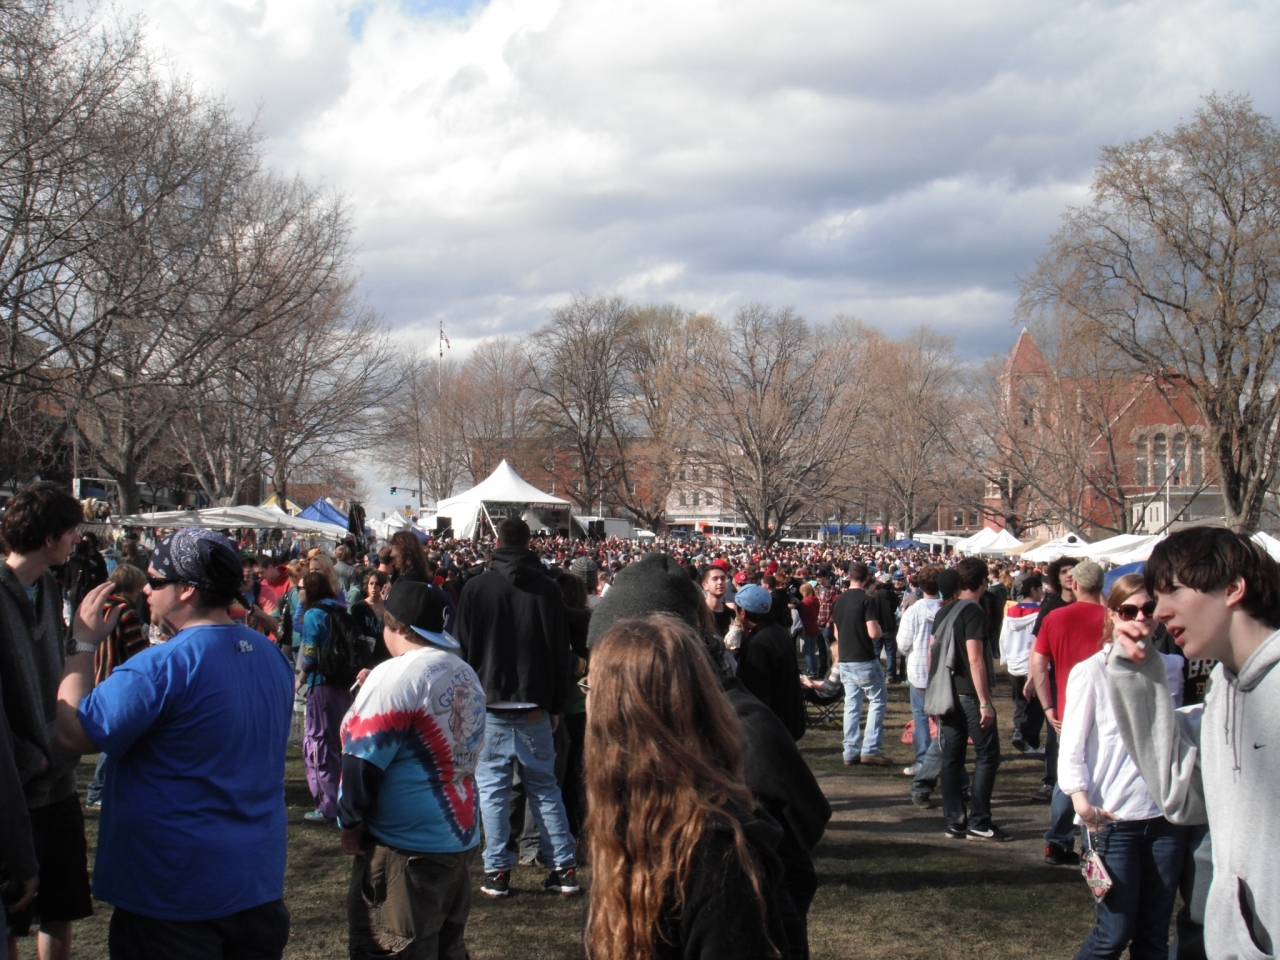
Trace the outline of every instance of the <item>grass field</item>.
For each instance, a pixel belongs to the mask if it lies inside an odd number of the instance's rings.
[[[892,686],[885,749],[896,765],[890,768],[845,768],[841,761],[839,730],[812,729],[800,745],[832,803],[835,816],[814,854],[821,885],[810,914],[810,940],[814,960],[842,958],[979,958],[983,960],[1071,957],[1092,923],[1092,900],[1077,869],[1045,867],[1041,856],[1048,806],[1028,800],[1040,781],[1042,762],[1018,757],[1003,764],[995,788],[995,819],[1017,838],[1004,846],[945,840],[940,810],[920,810],[909,803],[909,783],[899,770],[911,760],[912,748],[899,739],[910,713],[905,686]],[[288,765],[286,788],[290,816],[286,900],[293,917],[290,959],[346,957],[345,892],[350,869],[334,828],[305,823],[301,817],[311,806],[297,749],[292,748]],[[565,960],[580,957],[585,898],[565,899],[540,890],[544,871],[520,866],[513,876],[513,897],[498,903],[476,894],[467,940],[475,960]],[[106,957],[106,933],[111,907],[99,903],[96,916],[76,925],[75,957]],[[999,703],[1003,743],[1010,755],[1008,699]],[[97,813],[87,813],[91,853],[96,837]],[[82,785],[92,776],[92,757],[81,768]]]

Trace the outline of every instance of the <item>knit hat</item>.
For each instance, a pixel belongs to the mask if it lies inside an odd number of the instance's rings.
[[[699,630],[700,606],[705,604],[704,595],[673,557],[658,552],[652,552],[617,573],[610,589],[593,611],[588,632],[588,647],[594,646],[617,621],[644,617],[654,613],[671,613]],[[704,646],[715,670],[722,676],[730,676],[721,638],[703,633]]]
[[[943,598],[949,598],[954,596],[959,590],[959,577],[957,571],[952,568],[945,568],[938,573],[938,582],[939,596]]]
[[[570,563],[570,571],[591,586],[598,580],[599,567],[595,560],[587,556],[579,556]]]

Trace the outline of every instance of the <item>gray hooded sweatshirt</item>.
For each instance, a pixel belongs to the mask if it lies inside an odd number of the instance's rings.
[[[1272,960],[1280,947],[1280,672],[1273,668],[1280,660],[1280,630],[1268,637],[1235,675],[1219,663],[1212,673],[1204,705],[1174,709],[1162,661],[1147,643],[1148,656],[1139,664],[1126,657],[1118,645],[1107,666],[1111,694],[1123,740],[1151,792],[1169,820],[1181,824],[1209,824],[1212,836],[1212,878],[1205,910],[1205,942],[1207,955],[1214,960]]]

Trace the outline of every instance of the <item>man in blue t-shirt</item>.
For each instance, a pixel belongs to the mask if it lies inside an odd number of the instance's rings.
[[[289,914],[283,902],[286,835],[284,764],[293,706],[293,674],[287,661],[264,635],[233,622],[227,609],[241,590],[241,561],[231,542],[211,531],[186,527],[162,542],[151,555],[147,593],[153,614],[173,633],[171,640],[137,654],[93,690],[93,651],[114,625],[91,594],[77,615],[58,704],[59,741],[70,750],[108,754],[94,881],[94,897],[116,905],[108,935],[112,958],[241,955],[280,957],[288,940]]]

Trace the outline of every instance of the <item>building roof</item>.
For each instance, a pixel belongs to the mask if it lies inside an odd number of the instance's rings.
[[[1005,375],[1017,374],[1022,375],[1047,375],[1051,373],[1051,369],[1045,357],[1027,329],[1024,326],[1006,364]]]

